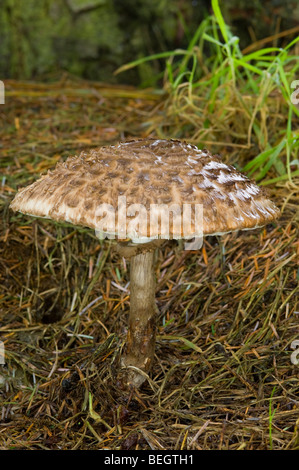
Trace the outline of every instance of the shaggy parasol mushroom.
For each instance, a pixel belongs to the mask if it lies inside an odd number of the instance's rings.
[[[27,214],[94,228],[103,237],[116,238],[119,253],[130,258],[130,314],[126,349],[122,362],[128,372],[127,382],[138,387],[150,369],[154,356],[156,307],[155,298],[154,250],[165,239],[191,238],[259,227],[273,221],[279,214],[279,210],[267,197],[266,192],[233,167],[222,162],[219,157],[185,142],[173,140],[140,139],[122,142],[117,145],[98,148],[69,158],[34,183],[18,192],[11,204],[11,209]],[[165,214],[157,221],[157,208],[172,208],[172,225],[163,225]],[[195,205],[203,208],[199,226],[194,210]],[[191,208],[187,218],[181,217],[182,212],[187,206]]]

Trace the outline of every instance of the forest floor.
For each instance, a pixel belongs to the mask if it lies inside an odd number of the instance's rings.
[[[201,251],[185,251],[175,242],[166,243],[158,252],[156,261],[158,320],[158,331],[155,361],[150,376],[139,390],[126,390],[118,379],[120,357],[125,344],[129,303],[128,263],[116,253],[110,243],[99,241],[91,230],[12,213],[9,205],[17,189],[32,182],[58,162],[81,150],[114,143],[125,138],[148,136],[148,122],[159,116],[159,122],[163,121],[163,96],[153,91],[75,81],[66,78],[51,85],[6,81],[6,104],[0,107],[0,225],[0,339],[4,347],[4,364],[0,366],[0,449],[154,449],[158,450],[243,449],[299,449],[299,380],[295,341],[299,340],[298,315],[298,179],[281,181],[268,186],[270,196],[282,211],[279,220],[261,229],[205,238]],[[223,145],[216,150],[233,164],[242,149]],[[158,126],[151,136],[162,135]]]

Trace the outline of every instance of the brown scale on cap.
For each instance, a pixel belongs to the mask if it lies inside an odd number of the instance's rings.
[[[275,219],[279,214],[279,210],[267,197],[266,192],[233,167],[222,162],[220,158],[206,150],[200,150],[190,144],[176,140],[139,139],[120,143],[114,146],[102,147],[70,157],[63,163],[59,163],[54,170],[49,172],[31,185],[19,191],[12,203],[11,208],[31,215],[49,218],[59,221],[64,220],[74,224],[86,226],[96,229],[103,215],[97,215],[97,208],[104,203],[112,205],[115,209],[117,220],[118,197],[125,196],[127,208],[134,203],[143,204],[148,212],[151,204],[178,204],[181,209],[185,203],[192,205],[192,211],[195,204],[201,204],[203,208],[203,224],[202,231],[204,235],[223,233],[235,230],[252,228],[264,225]],[[192,237],[197,235],[192,212],[192,221],[187,233],[172,230],[175,225],[175,214],[169,228],[170,238]],[[154,232],[150,231],[149,216],[144,231],[141,226],[135,233],[135,238],[144,237],[160,237],[159,228]],[[106,226],[107,233],[113,233],[114,227]],[[129,216],[126,223],[130,222]]]

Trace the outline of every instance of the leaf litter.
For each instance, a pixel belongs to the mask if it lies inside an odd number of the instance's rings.
[[[50,85],[7,81],[5,113],[0,109],[1,173],[0,284],[0,337],[5,349],[5,364],[0,366],[0,449],[153,449],[157,450],[244,449],[299,449],[299,390],[298,365],[291,362],[292,343],[299,339],[298,316],[298,179],[279,181],[268,186],[271,196],[283,212],[280,220],[261,229],[206,238],[201,251],[183,251],[180,243],[168,242],[160,249],[156,260],[158,320],[158,332],[155,361],[152,373],[140,390],[125,390],[118,379],[119,360],[125,343],[129,302],[128,262],[116,254],[111,243],[99,241],[91,230],[11,213],[8,207],[18,187],[25,186],[72,153],[131,137],[157,135],[146,124],[157,119],[157,134],[163,123],[164,96],[153,91],[100,85],[66,77]],[[245,162],[248,151],[226,143],[215,151],[225,153],[229,147],[232,163],[240,151]],[[177,124],[168,130],[168,137],[177,137]]]

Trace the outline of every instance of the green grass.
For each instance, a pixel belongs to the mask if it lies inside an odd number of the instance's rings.
[[[291,86],[299,69],[299,57],[294,54],[295,46],[299,40],[298,36],[284,48],[274,47],[267,47],[248,53],[241,52],[238,38],[232,34],[222,15],[218,0],[212,0],[213,13],[200,24],[185,50],[178,49],[173,51],[163,52],[139,59],[121,67],[116,73],[124,72],[130,68],[142,65],[146,62],[160,59],[165,59],[164,87],[169,97],[167,104],[171,128],[167,128],[173,135],[188,137],[200,146],[229,140],[235,145],[248,149],[253,148],[258,149],[254,156],[250,155],[249,161],[240,167],[261,182],[271,168],[275,181],[290,179],[299,174],[298,163],[298,127],[299,110],[291,100],[293,90]],[[157,122],[149,123],[149,129],[157,129]]]

